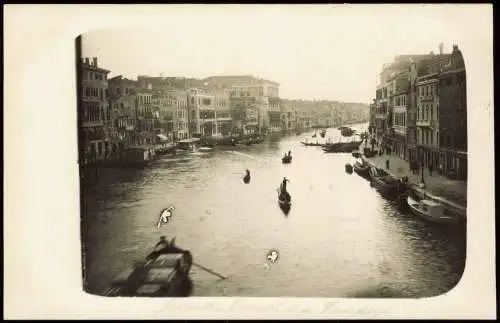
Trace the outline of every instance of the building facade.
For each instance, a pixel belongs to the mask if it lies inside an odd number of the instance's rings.
[[[189,131],[191,136],[198,137],[202,136],[207,137],[212,137],[217,131],[216,126],[216,112],[215,93],[209,90],[201,88],[192,88],[188,90],[189,129]]]
[[[109,106],[110,108],[111,122],[108,126],[108,132],[110,137],[113,142],[117,143],[120,148],[124,148],[137,143],[136,128],[136,108],[137,104],[136,87],[137,85],[135,81],[124,78],[121,76],[116,76],[108,80]]]
[[[466,73],[464,61],[462,54],[457,45],[454,45],[447,65],[443,67],[439,76],[439,104],[438,108],[439,114],[439,165],[443,173],[447,176],[461,180],[467,180],[467,100]]]
[[[439,76],[441,68],[446,65],[449,59],[449,54],[440,53],[436,56],[424,61],[417,73],[416,85],[417,105],[417,117],[416,121],[417,139],[417,144],[419,152],[419,159],[420,163],[423,167],[437,169],[439,165],[439,99]]]
[[[105,159],[108,154],[109,148],[109,142],[106,129],[110,119],[108,108],[108,83],[107,76],[111,72],[98,66],[97,58],[93,57],[91,62],[89,58],[85,58],[80,62],[81,74],[81,88],[79,89],[81,97],[79,109],[79,115],[82,139],[81,156],[86,162],[92,162]]]
[[[284,131],[293,131],[297,130],[297,111],[295,108],[293,103],[288,101],[282,101],[281,104],[281,130]]]
[[[153,129],[154,125],[155,117],[153,113],[153,104],[152,100],[153,96],[153,92],[151,88],[144,88],[140,87],[136,89],[137,93],[137,104],[136,108],[137,118],[136,128],[137,138],[137,144],[141,146],[146,145],[146,146],[155,144],[155,135],[156,133]]]
[[[408,102],[409,80],[409,74],[407,70],[403,70],[393,77],[391,84],[392,87],[391,92],[391,105],[393,110],[392,113],[392,127],[391,131],[392,137],[392,150],[395,155],[403,159],[407,160],[407,108]]]
[[[230,136],[232,128],[231,109],[231,95],[229,89],[214,89],[215,97],[215,108],[216,130],[214,136],[221,138],[225,138]]]
[[[242,135],[255,134],[260,133],[261,128],[259,123],[260,117],[260,112],[259,103],[256,97],[250,96],[235,96],[231,95],[230,104],[231,109],[232,129],[232,135]]]

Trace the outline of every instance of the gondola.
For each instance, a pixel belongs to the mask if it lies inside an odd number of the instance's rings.
[[[286,155],[288,156],[284,156],[282,159],[282,163],[287,164],[291,163],[292,159],[292,156]]]
[[[250,182],[250,178],[251,179],[249,170],[246,170],[246,174],[243,179],[244,183],[247,184]]]
[[[172,244],[164,246],[149,253],[144,261],[136,263],[123,271],[112,281],[111,286],[105,294],[107,296],[166,297],[177,297],[188,296],[191,291],[192,283],[188,276],[193,263],[193,258],[190,251],[184,250]]]
[[[316,142],[317,143],[314,143],[310,142],[312,143],[306,142],[301,142],[301,144],[303,144],[305,146],[313,146],[320,147],[324,145],[324,144]]]
[[[372,179],[371,178],[370,173],[370,166],[367,164],[361,163],[358,161],[356,161],[353,166],[353,171],[360,176],[368,180]]]
[[[289,193],[285,191],[280,191],[278,188],[278,203],[283,212],[287,215],[290,210],[291,206],[291,197]]]

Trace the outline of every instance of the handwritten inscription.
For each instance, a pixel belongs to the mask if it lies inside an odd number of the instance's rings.
[[[321,316],[342,318],[353,317],[370,317],[387,314],[366,306],[355,305],[351,302],[339,301],[320,301],[303,299],[299,300],[247,300],[243,299],[233,300],[196,300],[192,299],[179,301],[171,298],[156,314],[191,311],[201,313],[222,313],[249,312],[257,314],[293,314],[297,315],[306,314],[321,317]]]

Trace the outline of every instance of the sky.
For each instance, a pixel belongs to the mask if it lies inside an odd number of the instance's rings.
[[[222,6],[206,5],[175,7],[159,12],[154,18],[162,21],[136,27],[132,24],[119,28],[90,31],[82,36],[82,57],[98,57],[98,65],[111,71],[109,76],[121,75],[134,79],[139,75],[160,76],[180,76],[202,78],[214,75],[250,74],[280,83],[280,97],[289,99],[328,100],[369,103],[374,96],[378,75],[384,63],[390,63],[397,54],[427,54],[431,51],[438,52],[439,43],[443,43],[445,52],[451,52],[453,43],[460,45],[461,36],[473,19],[467,16],[467,7],[453,5],[413,5],[306,5]]]

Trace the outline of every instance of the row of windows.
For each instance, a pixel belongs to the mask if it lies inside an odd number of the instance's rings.
[[[434,110],[434,106],[433,102],[428,104],[422,105],[421,104],[417,110],[417,120],[433,120]],[[439,115],[439,107],[436,106],[436,115]]]
[[[406,99],[407,99],[406,95],[402,95],[394,98],[394,105],[397,106],[406,106],[407,102]]]
[[[395,113],[393,116],[393,121],[394,125],[401,126],[406,126],[406,114],[404,113]]]
[[[108,90],[103,88],[83,87],[82,91],[82,95],[85,97],[90,97],[103,99],[108,96]]]
[[[184,119],[186,115],[185,111],[183,110],[178,110],[177,113],[177,118],[179,118]]]
[[[216,100],[216,106],[219,107],[226,107],[227,105],[227,101],[225,100]]]
[[[151,103],[152,101],[152,96],[146,95],[139,95],[138,98],[139,103]]]
[[[420,86],[418,88],[418,95],[421,96],[432,96],[438,92],[436,90],[437,88],[435,84],[428,84],[430,85]]]
[[[124,89],[124,93],[127,94],[133,94],[134,92],[132,88],[125,87]],[[116,94],[121,94],[122,92],[122,88],[118,87],[114,89]]]
[[[90,103],[84,102],[82,105],[82,111],[83,109],[82,117],[83,121],[95,121],[104,120],[104,115],[103,108],[102,110],[99,103]]]
[[[107,79],[107,75],[104,73],[89,71],[84,71],[83,74],[83,79],[86,80],[105,80]]]
[[[429,130],[417,128],[417,139],[418,137],[419,144],[430,145],[434,145],[434,132],[431,130]],[[439,132],[436,132],[436,142],[439,141]]]

